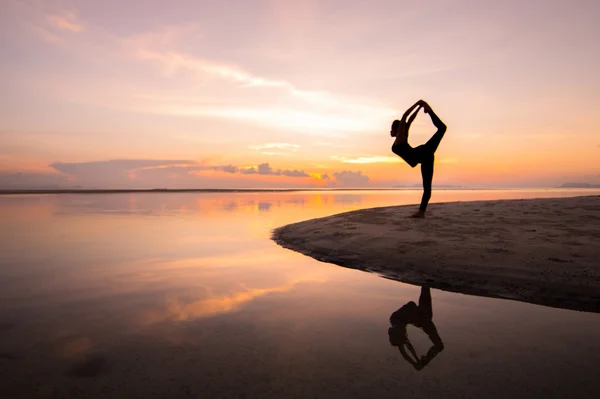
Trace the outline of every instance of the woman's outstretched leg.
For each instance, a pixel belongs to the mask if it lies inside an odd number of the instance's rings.
[[[434,154],[436,151],[447,129],[446,125],[442,122],[432,109],[427,105],[425,108],[425,112],[429,114],[433,124],[438,129],[436,133],[432,136],[428,142],[423,145],[423,146],[429,153]]]

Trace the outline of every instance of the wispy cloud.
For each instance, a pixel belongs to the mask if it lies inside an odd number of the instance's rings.
[[[438,163],[456,163],[460,161],[456,158],[442,158],[434,160],[436,161],[434,162]]]
[[[76,32],[80,32],[84,30],[84,26],[80,19],[75,11],[70,10],[61,13],[48,15],[46,19],[53,27],[59,30],[63,31]]]
[[[247,174],[272,175],[281,176],[281,175],[291,177],[310,177],[307,173],[302,170],[288,170],[274,169],[270,167],[269,163],[263,163],[255,167],[239,169],[240,173]]]
[[[14,173],[4,173],[0,172],[0,189],[53,189],[71,187],[72,185],[67,176],[57,173],[24,173],[20,172]]]
[[[360,171],[355,172],[347,170],[347,171],[337,172],[333,174],[335,180],[345,186],[354,187],[359,187],[368,185],[370,178],[366,175],[365,175]],[[335,185],[335,182],[331,184]]]
[[[296,144],[286,143],[263,143],[265,144],[249,145],[248,147],[249,149],[258,150],[272,149],[287,150],[293,150],[291,151],[297,150],[300,146]]]
[[[40,26],[32,24],[27,24],[28,28],[40,39],[48,43],[51,43],[55,45],[60,45],[63,43],[63,39],[58,35]]]
[[[401,158],[394,156],[369,156],[353,158],[348,158],[337,156],[331,156],[331,159],[339,161],[343,163],[358,164],[384,163],[400,163],[404,162]],[[436,163],[457,163],[459,159],[455,158],[440,158],[436,159]]]
[[[325,181],[331,186],[359,187],[369,185],[370,178],[361,171],[321,172],[307,172],[302,169],[286,169],[274,168],[267,162],[252,166],[216,165],[190,160],[133,160],[121,159],[117,160],[86,162],[57,162],[50,165],[57,173],[8,173],[0,174],[0,188],[71,188],[75,187],[94,188],[213,188],[229,188],[241,185],[257,184],[269,187],[292,187],[297,184],[305,186],[316,186],[319,180]],[[281,177],[278,179],[259,180],[260,176]],[[226,177],[226,174],[239,176],[235,181],[233,177]],[[282,177],[292,178],[291,180],[281,179]],[[294,184],[292,180],[299,182]]]
[[[309,174],[302,170],[288,169],[273,169],[269,163],[262,163],[255,166],[248,166],[244,167],[231,165],[210,165],[189,160],[110,160],[108,161],[65,163],[57,162],[49,166],[63,174],[85,179],[91,179],[105,181],[116,180],[120,178],[134,179],[140,176],[151,177],[154,173],[158,178],[158,173],[162,177],[177,177],[193,175],[197,172],[210,171],[231,173],[267,175],[295,177],[309,177]]]
[[[149,308],[142,313],[141,321],[144,325],[176,320],[180,321],[197,319],[235,311],[262,296],[274,293],[286,292],[292,290],[299,284],[310,282],[324,282],[324,278],[313,274],[307,277],[301,276],[277,286],[262,288],[252,288],[245,284],[231,284],[230,292],[203,298],[196,298],[185,295],[178,297],[167,297],[164,304],[160,303],[154,308]],[[176,261],[167,263],[163,267],[175,268],[188,267],[187,262]],[[219,258],[215,258],[214,263],[224,262]],[[231,254],[227,259],[236,259]]]
[[[335,144],[332,142],[328,142],[319,141],[312,143],[317,146],[331,146]]]
[[[305,90],[288,81],[257,75],[240,66],[217,60],[200,57],[177,49],[176,38],[178,34],[171,29],[162,34],[158,33],[134,36],[123,40],[124,44],[138,59],[156,64],[169,76],[191,72],[197,84],[206,85],[217,80],[222,84],[230,84],[229,90],[238,90],[235,97],[227,96],[231,104],[207,103],[196,97],[195,101],[165,101],[156,103],[150,108],[151,112],[182,116],[215,117],[247,121],[280,129],[329,132],[344,131],[363,131],[372,129],[373,125],[393,117],[397,111],[368,100],[337,95],[324,90]],[[251,103],[246,102],[252,97]]]
[[[360,164],[379,163],[398,163],[402,161],[398,157],[384,156],[370,156],[354,158],[348,158],[337,156],[330,157],[334,160],[340,161],[344,163]]]
[[[241,123],[283,130],[337,137],[344,132],[367,132],[395,115],[395,110],[369,98],[359,98],[333,93],[324,88],[307,90],[287,80],[253,72],[241,65],[203,53],[201,57],[190,50],[190,41],[202,38],[201,28],[191,25],[162,28],[145,33],[124,37],[111,35],[93,25],[85,26],[75,11],[66,11],[47,15],[32,28],[44,41],[76,48],[82,57],[97,57],[97,52],[88,55],[89,47],[101,48],[106,57],[116,59],[122,64],[125,59],[140,61],[150,66],[157,66],[169,83],[161,86],[159,78],[155,86],[142,86],[135,78],[118,85],[121,95],[107,99],[106,86],[95,82],[85,82],[86,87],[66,84],[57,85],[57,90],[71,101],[91,103],[101,106],[162,115],[235,120]],[[140,70],[139,63],[136,67],[141,77],[156,73],[156,68]],[[62,33],[85,33],[75,40]],[[173,89],[174,85],[186,88],[177,90]],[[126,64],[124,70],[134,65]]]
[[[259,108],[239,107],[235,108],[211,107],[187,107],[177,106],[164,109],[168,113],[176,115],[199,116],[212,116],[249,121],[274,128],[299,131],[321,131],[334,132],[338,131],[361,132],[373,127],[367,120],[357,120],[350,117],[342,117],[321,113],[306,111],[295,109],[271,107]]]
[[[86,173],[97,173],[118,172],[144,169],[157,168],[176,165],[197,165],[197,162],[189,160],[131,160],[124,159],[120,160],[113,160],[89,162],[81,162],[67,163],[57,162],[49,165],[59,172],[67,174]]]
[[[138,47],[137,54],[141,59],[149,60],[157,62],[171,74],[184,70],[203,74],[207,74],[233,81],[249,87],[276,87],[290,89],[294,89],[289,83],[255,76],[238,67],[196,57],[184,53],[173,51],[161,51],[153,50],[148,47]]]
[[[231,165],[215,166],[211,168],[216,171],[221,171],[229,173],[238,173],[239,169],[237,166],[234,166],[230,164]]]

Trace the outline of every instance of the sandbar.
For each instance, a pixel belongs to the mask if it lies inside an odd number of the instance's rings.
[[[320,261],[379,274],[384,277],[415,285],[422,285],[458,293],[508,299],[573,310],[600,312],[600,196],[435,203],[429,205],[427,219],[413,219],[408,217],[416,210],[416,205],[380,207],[353,211],[287,225],[273,230],[272,237],[279,245],[312,257]]]

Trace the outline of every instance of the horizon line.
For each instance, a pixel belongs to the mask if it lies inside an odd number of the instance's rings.
[[[392,191],[415,190],[421,190],[421,187],[403,186],[405,187],[395,187],[345,188],[215,188],[193,189],[170,189],[166,188],[148,189],[0,189],[0,195],[57,194],[108,194],[131,193],[184,193],[188,192],[205,193],[270,192],[289,192],[312,191]],[[598,190],[598,187],[499,187],[473,186],[441,186],[436,189],[441,191],[452,190],[544,190],[553,189]]]

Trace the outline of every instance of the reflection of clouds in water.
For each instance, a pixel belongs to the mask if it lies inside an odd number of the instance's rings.
[[[0,195],[0,217],[5,227],[9,221],[22,222],[29,221],[38,223],[46,219],[51,218],[55,210],[55,204],[52,197],[45,195]],[[0,234],[2,234],[2,229],[0,229]]]
[[[201,214],[221,212],[249,211],[253,212],[272,211],[274,207],[283,209],[293,207],[323,207],[334,204],[347,205],[361,204],[365,198],[363,193],[341,194],[330,192],[278,192],[228,193],[192,193],[130,193],[85,195],[81,194],[71,194],[55,195],[46,199],[45,204],[52,203],[55,215],[76,215],[80,214],[160,216],[176,216],[184,214]],[[38,205],[29,201],[28,206],[34,207]]]
[[[286,205],[287,204],[304,205],[306,201],[305,202],[305,198],[301,197],[299,198],[292,198],[285,201]]]
[[[103,350],[118,331],[124,337],[130,335],[159,336],[165,340],[165,331],[171,332],[179,328],[179,323],[196,319],[205,319],[241,310],[254,300],[272,294],[293,291],[298,284],[327,282],[328,269],[310,270],[296,266],[287,253],[258,250],[235,254],[206,258],[166,261],[158,259],[150,259],[107,265],[91,270],[84,268],[70,270],[68,280],[60,279],[49,286],[42,296],[47,299],[43,315],[35,331],[43,331],[42,350],[51,356],[77,359]],[[65,283],[78,289],[74,290],[66,289]],[[27,340],[19,339],[20,344],[26,344]],[[65,311],[73,317],[64,318]]]
[[[183,298],[170,296],[165,300],[164,309],[153,309],[144,312],[141,318],[142,324],[153,324],[168,321],[185,321],[199,318],[215,316],[216,315],[235,311],[256,298],[272,293],[291,291],[299,281],[269,288],[249,288],[240,286],[237,292],[227,295],[205,298],[191,301],[187,301]]]
[[[238,255],[214,258],[212,262],[203,262],[214,265],[200,270],[196,266],[197,260],[190,259],[163,263],[162,268],[170,271],[179,270],[176,277],[186,284],[188,288],[171,289],[164,297],[164,302],[156,303],[149,309],[141,310],[141,324],[152,324],[165,321],[180,321],[212,316],[237,310],[258,297],[273,293],[290,291],[298,284],[307,282],[320,283],[327,281],[327,269],[311,270],[281,267],[274,271],[267,267],[258,269],[257,267],[282,263],[281,255],[285,257],[284,253],[267,254],[263,251],[247,252]],[[193,281],[211,281],[209,286],[188,285]],[[165,274],[156,269],[154,274],[161,274],[157,277],[164,278]],[[154,279],[148,274],[145,278],[146,282]],[[252,267],[253,273],[244,272]]]
[[[272,229],[286,224],[347,211],[360,207],[381,204],[381,199],[373,201],[373,195],[359,192],[346,193],[332,192],[264,192],[230,193],[158,193],[76,194],[6,197],[1,203],[2,219],[7,228],[0,231],[0,261],[11,262],[15,265],[23,265],[32,270],[43,270],[59,267],[65,270],[98,262],[112,263],[152,257],[173,259],[194,258],[243,252],[268,241]],[[30,221],[35,223],[35,234],[31,233]],[[14,267],[15,276],[20,272]]]
[[[262,201],[258,203],[258,210],[261,211],[269,211],[273,203],[267,202]]]
[[[287,221],[292,222],[302,220],[302,215],[296,211],[305,211],[309,213],[309,218],[316,216],[312,211],[318,210],[325,214],[333,214],[360,208],[411,204],[420,199],[420,190],[400,190],[396,191],[339,191],[258,192],[240,193],[230,192],[204,193],[200,192],[180,193],[156,193],[76,194],[21,196],[0,196],[0,214],[3,220],[25,221],[30,220],[40,221],[58,215],[76,216],[81,215],[111,215],[127,217],[142,216],[150,216],[213,215],[232,212],[247,213],[266,211],[288,213]],[[474,194],[470,191],[441,190],[437,192],[435,202],[442,202],[481,199],[501,199],[564,196],[564,191],[557,191],[505,192],[497,190],[489,191],[482,190]],[[589,192],[573,191],[568,196],[590,195]]]
[[[221,207],[223,210],[231,212],[232,211],[236,211],[238,208],[238,203],[235,201],[227,201],[229,202],[224,202]]]
[[[259,211],[260,212],[265,211],[269,211],[273,207],[274,203],[270,201],[265,201],[243,200],[230,200],[221,204],[220,209],[231,212],[240,210],[244,208],[246,209]],[[280,201],[277,202],[277,207],[280,207]]]
[[[151,215],[162,216],[177,215],[187,213],[210,213],[220,210],[229,212],[241,210],[269,211],[274,204],[281,205],[281,201],[259,200],[242,196],[234,199],[224,199],[225,194],[205,194],[201,193],[169,194],[136,193],[138,194],[121,194],[94,196],[87,198],[76,198],[77,196],[65,199],[60,198],[59,209],[56,214],[92,213],[129,215]],[[299,203],[305,203],[301,199]]]
[[[363,197],[362,195],[352,194],[339,194],[333,196],[333,201],[334,203],[343,204],[358,204],[362,202]]]

